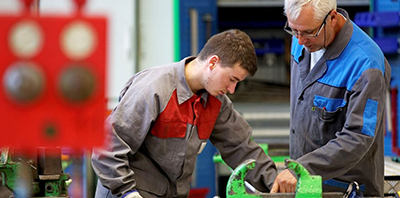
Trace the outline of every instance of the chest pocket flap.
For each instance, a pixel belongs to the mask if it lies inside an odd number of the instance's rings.
[[[314,100],[313,102],[315,107],[323,109],[330,112],[334,112],[338,110],[339,108],[344,107],[347,103],[344,99],[338,98],[327,98],[322,96],[316,95],[315,94]]]

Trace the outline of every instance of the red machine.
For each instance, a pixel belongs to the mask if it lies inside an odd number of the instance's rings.
[[[392,132],[392,151],[397,154],[400,155],[400,149],[398,135],[398,116],[397,118],[398,111],[397,107],[398,103],[397,104],[398,98],[398,91],[397,87],[395,87],[391,89],[391,106]]]
[[[104,137],[104,124],[106,108],[105,91],[106,45],[107,20],[104,16],[92,17],[84,16],[80,11],[85,2],[84,0],[74,0],[78,10],[74,15],[62,16],[39,16],[28,11],[34,1],[30,0],[24,0],[25,10],[21,15],[0,15],[0,74],[1,78],[0,95],[0,147],[22,147],[27,148],[64,146],[74,148],[88,148],[102,145]]]

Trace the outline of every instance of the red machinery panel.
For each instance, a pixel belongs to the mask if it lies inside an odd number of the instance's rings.
[[[87,17],[78,12],[71,16],[37,16],[27,13],[18,16],[12,15],[0,15],[0,74],[1,78],[0,95],[0,146],[21,147],[27,148],[64,146],[74,148],[87,148],[102,145],[104,137],[104,124],[106,108],[105,91],[106,45],[107,19],[103,17]]]

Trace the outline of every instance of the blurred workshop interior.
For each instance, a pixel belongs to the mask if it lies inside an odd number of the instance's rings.
[[[228,95],[237,111],[241,113],[253,129],[253,139],[262,146],[273,159],[279,169],[285,169],[284,161],[289,155],[289,140],[290,52],[291,36],[283,31],[286,19],[283,13],[283,0],[81,0],[0,0],[0,54],[0,62],[2,86],[9,86],[4,71],[15,56],[4,54],[8,45],[13,46],[20,63],[27,63],[31,57],[39,53],[37,61],[46,66],[53,76],[38,84],[49,82],[60,76],[67,82],[59,81],[68,100],[84,103],[89,96],[87,92],[99,98],[86,106],[80,105],[79,110],[49,101],[37,108],[22,106],[13,108],[4,103],[2,95],[0,101],[3,114],[0,119],[2,137],[0,141],[1,153],[0,172],[1,176],[0,198],[7,197],[14,193],[24,196],[23,189],[30,189],[27,193],[46,191],[46,197],[94,198],[97,179],[90,164],[91,146],[99,145],[102,141],[102,130],[97,130],[108,113],[117,105],[120,92],[129,78],[138,72],[151,67],[177,61],[189,56],[196,55],[210,37],[215,34],[233,28],[241,29],[250,36],[254,44],[258,61],[258,70],[255,75],[239,83],[234,94]],[[349,17],[373,38],[381,48],[392,67],[392,80],[387,99],[387,130],[385,136],[385,194],[394,194],[400,191],[400,157],[398,126],[400,121],[398,105],[400,101],[398,94],[400,71],[399,41],[400,37],[400,0],[338,0],[338,7],[343,8],[349,13]],[[192,180],[190,197],[226,197],[226,186],[233,170],[226,166],[211,143],[208,143],[202,153],[198,156],[195,171]],[[94,77],[81,67],[77,66],[65,73],[73,75],[77,72],[84,73],[84,83],[89,83],[77,97],[68,97],[74,90],[69,89],[70,78],[57,74],[64,71],[59,65],[49,65],[52,60],[60,59],[60,64],[66,61],[46,42],[63,43],[65,51],[71,59],[78,60],[80,66],[85,65],[85,53],[93,53],[97,58],[95,62],[101,68],[96,70],[99,75]],[[66,41],[58,41],[54,35],[60,34],[62,25],[71,21],[73,16],[86,17],[91,28],[77,22],[65,36]],[[43,32],[37,30],[36,26],[22,23],[20,30],[13,29],[16,36],[11,38],[7,32],[14,20],[36,16],[37,24],[43,25]],[[64,120],[58,126],[46,121],[46,135],[45,140],[34,131],[40,121],[52,119]],[[57,178],[36,177],[40,180],[56,181],[43,185],[38,182],[31,182],[31,175],[42,176],[48,174],[58,174]],[[79,50],[64,43],[76,36],[82,36],[86,39],[77,42]],[[46,52],[35,52],[35,46],[50,48]],[[102,89],[91,90],[90,83],[97,83]],[[22,161],[29,161],[32,156],[36,159],[28,166],[24,166]],[[31,108],[31,112],[23,111],[11,113],[25,107]],[[25,145],[21,150],[15,151],[12,146]],[[16,168],[29,172],[22,177]],[[26,75],[43,75],[35,70]],[[32,95],[17,95],[24,100]],[[73,34],[74,28],[81,28],[79,33]],[[19,71],[7,69],[8,74]],[[24,64],[13,67],[23,68]],[[97,35],[93,36],[93,31],[98,31]],[[36,172],[30,171],[33,165]],[[52,140],[55,132],[58,136]],[[41,146],[36,151],[35,146]],[[77,114],[82,117],[75,118]]]

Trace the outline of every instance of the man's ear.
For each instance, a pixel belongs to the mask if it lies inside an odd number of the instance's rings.
[[[208,63],[208,65],[210,69],[211,70],[215,68],[217,63],[220,61],[219,57],[217,55],[214,55],[210,57]]]
[[[331,21],[330,25],[333,27],[336,26],[337,22],[338,24],[338,17],[337,19],[338,15],[338,12],[336,10],[332,10],[332,12],[330,14],[331,17],[328,17],[328,20],[332,20]],[[326,23],[325,25],[327,25]]]

